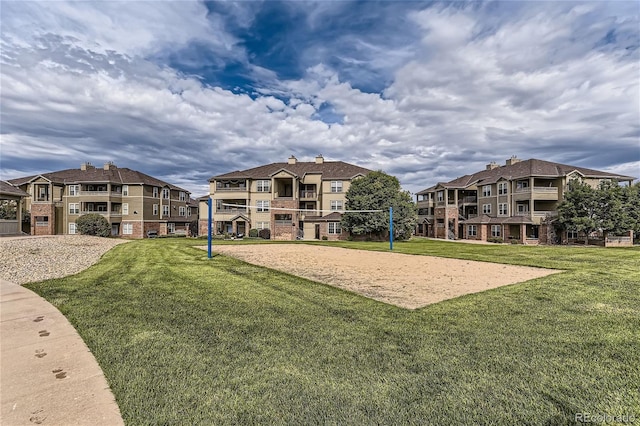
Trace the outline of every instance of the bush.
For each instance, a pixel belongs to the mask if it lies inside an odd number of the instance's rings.
[[[261,238],[266,239],[270,239],[270,229],[261,229],[260,231],[259,229],[258,236]]]
[[[250,229],[249,233],[249,237],[255,238],[258,237],[259,231],[260,230],[253,228],[255,229]]]
[[[326,241],[327,239],[328,241],[328,238],[325,234],[323,237],[322,235],[322,240]]]
[[[90,235],[104,237],[109,237],[111,233],[111,226],[105,217],[99,214],[92,213],[81,216],[76,220],[77,231],[81,234],[86,235]]]
[[[487,238],[487,242],[498,243],[503,243],[503,239],[498,237],[490,237],[492,238]]]

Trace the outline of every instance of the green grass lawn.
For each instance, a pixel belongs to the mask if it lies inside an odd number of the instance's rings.
[[[460,424],[537,425],[574,424],[575,413],[633,415],[640,422],[640,249],[616,249],[457,244],[424,240],[396,243],[393,251],[562,269],[564,273],[454,299],[412,311],[388,305],[337,289],[219,255],[209,260],[206,252],[190,246],[207,242],[180,239],[134,241],[114,248],[96,265],[76,276],[27,285],[58,307],[76,327],[102,366],[127,424]],[[388,250],[388,244],[344,242],[324,244],[376,250]]]

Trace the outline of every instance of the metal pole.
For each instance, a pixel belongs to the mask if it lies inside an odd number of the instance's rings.
[[[390,250],[393,250],[393,208],[391,207],[389,208],[390,218]]]
[[[208,258],[211,259],[212,257],[212,201],[213,201],[210,197],[208,200]]]

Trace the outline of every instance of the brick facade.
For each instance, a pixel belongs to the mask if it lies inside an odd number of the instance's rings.
[[[31,235],[55,235],[55,225],[56,221],[55,208],[53,204],[39,204],[35,203],[31,205]],[[40,225],[39,227],[36,217],[48,217],[48,222],[46,226]]]
[[[298,200],[280,200],[276,199],[271,202],[271,239],[278,240],[295,240],[298,232],[298,212],[291,210],[277,210],[278,208],[291,209],[297,209]],[[276,224],[276,214],[291,214],[292,218],[291,222],[284,224]]]

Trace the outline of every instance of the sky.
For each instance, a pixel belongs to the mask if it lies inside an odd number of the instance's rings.
[[[439,182],[482,170],[491,160],[502,164],[513,155],[523,159],[534,158],[640,177],[640,1],[587,2],[551,1],[321,1],[227,1],[205,2],[178,1],[0,2],[0,180],[71,168],[88,161],[99,167],[106,161],[137,170],[190,190],[195,197],[208,193],[208,179],[215,175],[285,160],[293,154],[300,161],[311,161],[320,153],[327,160],[340,160],[397,176],[404,189],[415,192]]]

